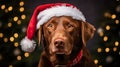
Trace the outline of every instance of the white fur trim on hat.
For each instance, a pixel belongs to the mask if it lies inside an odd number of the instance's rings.
[[[81,11],[74,7],[69,7],[71,6],[67,7],[69,6],[54,6],[56,7],[52,7],[42,11],[38,14],[37,19],[38,20],[37,25],[37,29],[39,29],[40,25],[44,24],[46,22],[51,18],[54,16],[70,16],[74,19],[85,21],[86,20],[84,16]]]
[[[20,44],[23,51],[31,52],[34,51],[34,50],[36,46],[36,44],[34,40],[31,40],[26,37],[25,38],[21,40]]]

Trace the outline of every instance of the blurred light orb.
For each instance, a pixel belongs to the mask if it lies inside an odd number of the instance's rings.
[[[18,38],[19,34],[18,36],[18,33],[14,33],[14,37],[17,38]]]
[[[101,65],[97,66],[100,67],[104,67]]]
[[[114,14],[110,17],[113,19],[117,18],[116,17],[116,15]]]
[[[97,50],[98,53],[102,52],[102,50],[103,49],[99,48]]]
[[[10,37],[10,41],[13,42],[14,41],[14,37]]]
[[[5,35],[3,33],[0,33],[0,38],[1,38]]]
[[[12,25],[12,23],[10,21],[8,24],[8,27],[11,27]]]
[[[105,51],[105,52],[109,52],[110,50],[110,48],[106,48]]]
[[[21,56],[17,56],[17,60],[21,61],[20,60],[23,58]]]
[[[106,30],[110,30],[110,26],[108,24],[106,27]]]
[[[19,20],[18,19],[18,17],[16,16],[12,19],[15,21]]]
[[[22,33],[23,31],[25,33],[27,29],[25,28],[27,27],[23,27],[22,29]]]
[[[8,9],[5,9],[5,13],[8,13]]]
[[[118,24],[119,24],[119,20],[115,20],[115,23]]]
[[[19,55],[21,53],[19,49],[17,48],[16,48],[13,53],[14,53],[15,56]]]
[[[114,47],[113,50],[114,52],[117,51],[117,47]]]
[[[98,64],[98,60],[96,58],[94,61],[95,64]]]
[[[8,38],[4,38],[4,40],[3,38],[4,42],[8,42]]]
[[[22,1],[18,4],[21,6],[25,5],[24,4],[24,2]]]
[[[112,15],[108,12],[106,12],[105,11],[104,16],[110,18],[111,16]]]
[[[1,8],[2,10],[5,9],[5,5],[1,5]]]
[[[13,65],[9,65],[9,67],[13,67]]]
[[[120,6],[119,4],[116,8],[116,11],[119,12],[120,12]]]
[[[106,62],[109,63],[111,63],[113,61],[113,57],[109,56],[106,57]]]
[[[103,29],[102,28],[98,28],[97,31],[98,33],[103,32]]]
[[[103,40],[106,42],[108,39],[108,37],[106,36],[104,36]]]
[[[25,53],[24,54],[25,57],[29,57],[29,53],[27,52]]]
[[[15,42],[14,45],[16,47],[20,46],[19,45],[18,42]]]
[[[26,17],[27,16],[23,14],[22,16],[21,14],[21,19],[25,19]]]
[[[21,24],[21,20],[18,20],[17,23],[19,26]]]
[[[115,41],[115,46],[119,46],[119,42],[117,41]]]
[[[19,11],[22,12],[24,11],[24,7],[20,7]]]
[[[11,7],[10,5],[8,8],[8,11],[12,11],[13,9],[12,5]]]

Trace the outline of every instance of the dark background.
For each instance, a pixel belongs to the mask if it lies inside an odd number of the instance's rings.
[[[27,25],[28,25],[34,10],[38,5],[46,4],[51,3],[61,3],[61,2],[73,4],[81,10],[85,17],[87,22],[92,24],[95,26],[96,30],[95,35],[92,39],[87,42],[87,47],[91,54],[93,58],[95,63],[98,64],[99,67],[120,67],[120,43],[119,45],[120,39],[120,1],[118,0],[0,0],[0,7],[5,4],[5,8],[3,9],[0,8],[0,67],[37,67],[40,55],[43,48],[42,47],[36,47],[36,49],[34,52],[30,53],[25,52],[21,50],[21,46],[19,45],[22,38],[26,36],[26,31]],[[100,32],[97,31],[100,29],[101,29],[104,35],[100,36]],[[11,5],[13,8],[13,10],[12,11],[8,11],[8,9]],[[24,7],[24,11],[22,12],[21,13],[19,9],[22,7]],[[25,15],[27,17],[23,19],[22,20],[21,15]],[[109,25],[110,29],[111,30],[106,30],[106,26]],[[108,39],[107,41],[103,40],[105,36],[109,38]],[[24,5],[20,6],[19,4],[20,2],[24,2]],[[18,37],[13,36],[16,32],[18,35]],[[13,17],[17,17],[18,18],[16,22]],[[8,24],[8,23],[10,23],[13,25],[9,27]],[[116,15],[115,19],[111,17],[114,15]],[[12,42],[11,37],[15,39]],[[18,43],[18,46],[15,46],[15,43]],[[99,53],[98,48],[102,50]],[[116,22],[115,24],[116,20],[118,20],[118,25]],[[26,53],[30,55],[26,56],[25,55]],[[115,43],[116,42],[119,44],[115,45]],[[105,16],[105,13],[107,13],[107,16]],[[19,20],[22,23],[18,23]],[[7,41],[5,40],[6,38],[7,40]],[[117,11],[115,10],[118,9]]]

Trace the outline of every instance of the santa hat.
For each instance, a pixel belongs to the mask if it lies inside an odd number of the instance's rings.
[[[51,4],[47,4],[38,6],[35,10],[29,23],[27,30],[27,34],[25,38],[23,39],[22,39],[20,44],[22,48],[22,50],[29,52],[31,52],[35,49],[36,45],[36,43],[33,39],[34,35],[36,30],[40,28],[41,25],[45,23],[51,18],[54,16],[71,16],[73,19],[85,21],[85,18],[81,11],[74,6],[70,4],[64,3],[55,3]]]

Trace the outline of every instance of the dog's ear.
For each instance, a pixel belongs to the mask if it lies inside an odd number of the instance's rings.
[[[81,29],[82,33],[82,40],[85,47],[87,42],[87,41],[93,37],[94,35],[95,30],[96,30],[94,26],[87,22],[82,22],[82,31]]]
[[[41,25],[39,29],[38,30],[37,36],[38,34],[37,38],[38,36],[38,45],[40,46],[41,41],[42,37],[42,26]]]

